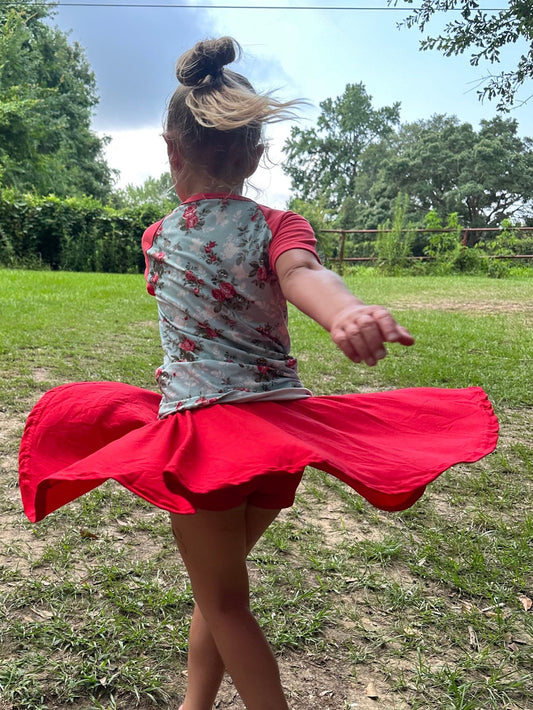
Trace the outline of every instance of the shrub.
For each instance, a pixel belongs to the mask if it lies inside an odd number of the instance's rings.
[[[461,246],[460,238],[461,228],[458,222],[458,213],[453,213],[448,216],[445,229],[454,231],[431,232],[425,250],[425,254],[433,259],[432,268],[432,272],[442,275],[451,273],[456,267],[456,261],[460,258]],[[431,210],[425,217],[425,227],[432,230],[444,228],[440,217],[435,211]]]
[[[472,274],[486,274],[487,272],[489,259],[481,253],[478,249],[462,246],[456,256],[453,262],[453,270],[465,274],[469,273]]]
[[[381,271],[387,274],[392,275],[400,273],[407,266],[407,258],[411,251],[411,246],[415,232],[406,230],[406,215],[408,204],[408,196],[400,193],[395,202],[392,224],[388,221],[383,225],[379,225],[375,247],[378,260],[378,265]]]
[[[144,268],[144,259],[141,248],[141,238],[145,228],[161,217],[156,208],[149,205],[116,210],[90,197],[62,198],[52,196],[19,195],[11,191],[4,190],[0,196],[0,264],[13,267],[34,267],[78,271],[96,271],[126,273],[141,272]]]

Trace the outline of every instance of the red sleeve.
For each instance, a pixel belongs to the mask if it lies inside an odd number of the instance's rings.
[[[320,262],[316,249],[316,239],[311,226],[305,218],[291,211],[274,210],[266,207],[260,206],[272,234],[272,239],[269,250],[269,261],[274,272],[277,259],[286,251],[293,249],[304,249],[311,252]]]
[[[164,220],[160,220],[153,224],[145,230],[142,239],[142,247],[145,259],[145,268],[144,275],[146,281],[148,279],[150,267],[147,251],[152,245],[156,234],[163,221]],[[153,286],[147,281],[147,290],[150,295],[155,295]]]

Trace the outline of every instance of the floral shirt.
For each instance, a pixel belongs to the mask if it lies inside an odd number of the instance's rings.
[[[145,232],[143,243],[147,267],[145,273],[148,291],[157,298],[161,339],[164,352],[164,363],[156,370],[156,378],[163,395],[160,410],[161,417],[183,410],[215,403],[261,399],[294,399],[312,395],[299,381],[296,360],[291,356],[286,303],[273,267],[278,256],[287,249],[304,248],[316,254],[314,234],[306,220],[291,212],[272,210],[240,196],[210,195],[195,195]]]

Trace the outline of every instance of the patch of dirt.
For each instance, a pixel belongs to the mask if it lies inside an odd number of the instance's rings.
[[[519,302],[505,301],[461,302],[441,299],[441,300],[436,299],[429,302],[418,302],[400,301],[396,304],[395,309],[428,310],[440,310],[473,313],[480,313],[517,314],[521,313],[525,314],[527,318],[533,318],[533,301],[524,300]]]
[[[25,418],[19,414],[0,412],[0,487],[1,495],[0,510],[2,514],[0,520],[1,540],[5,543],[17,538],[18,532],[14,532],[11,538],[9,527],[11,520],[18,516],[10,515],[12,509],[21,509],[18,481],[18,442],[23,429]]]
[[[527,444],[531,445],[532,441],[531,434],[533,430],[533,408],[525,409],[518,410],[514,409],[502,409],[499,413],[500,435],[498,450],[517,443]]]
[[[5,444],[13,445],[13,440],[23,428],[25,420],[25,417],[15,413],[2,411],[0,409],[0,447],[3,451]]]
[[[359,520],[352,515],[347,515],[346,509],[342,505],[334,491],[328,491],[326,499],[320,506],[319,511],[314,510],[313,526],[317,527],[324,533],[324,537],[328,540],[328,544],[337,545],[347,540],[351,542],[368,541],[378,541],[383,539],[383,533],[379,526],[369,525],[368,520],[364,519]],[[305,474],[299,489],[299,496],[306,495],[307,484]],[[283,520],[283,511],[278,520]]]
[[[371,675],[366,667],[357,667],[355,676],[349,661],[345,658],[324,657],[319,661],[312,656],[288,652],[278,659],[282,682],[291,710],[370,710],[407,710],[408,705],[395,698],[386,689],[385,683],[379,675]],[[218,710],[244,710],[244,706],[229,678],[225,677],[224,681],[215,705]],[[370,698],[365,692],[370,683],[375,687],[377,698]],[[179,707],[176,703],[175,710]]]
[[[53,382],[55,379],[48,368],[43,367],[39,367],[32,370],[32,374],[33,380],[37,383],[49,382]]]
[[[148,320],[146,321],[141,321],[133,323],[131,325],[142,328],[147,327],[158,329],[159,325],[157,320]]]

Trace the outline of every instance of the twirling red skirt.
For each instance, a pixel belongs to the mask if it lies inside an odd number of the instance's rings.
[[[157,419],[160,396],[153,392],[113,381],[68,384],[51,390],[40,399],[28,418],[20,449],[20,484],[25,513],[33,522],[111,479],[158,507],[176,513],[190,514],[199,508],[218,510],[233,508],[248,498],[267,508],[289,506],[305,466],[313,466],[341,479],[376,507],[390,511],[408,508],[423,494],[426,485],[451,466],[460,462],[474,462],[495,449],[499,424],[483,389],[476,387],[460,389],[417,388],[365,394],[314,397],[288,402],[260,402],[236,404],[216,404]],[[288,501],[282,502],[285,487]]]

